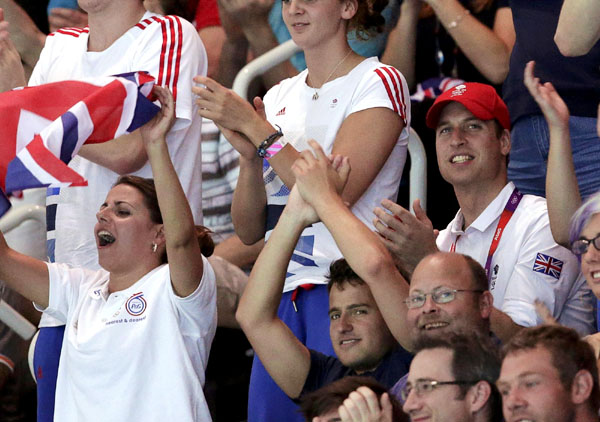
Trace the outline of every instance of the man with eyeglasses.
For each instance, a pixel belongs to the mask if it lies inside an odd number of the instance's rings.
[[[490,316],[493,306],[493,298],[488,288],[487,278],[483,267],[470,257],[459,253],[437,252],[424,258],[416,267],[412,277],[408,296],[405,301],[406,323],[412,339],[419,344],[430,340],[443,339],[456,334],[473,335],[480,337],[491,337],[490,326]],[[406,375],[400,379],[391,390],[393,395],[402,400],[401,392],[407,381]],[[498,342],[497,338],[493,337],[493,342]]]
[[[492,331],[501,339],[506,341],[523,326],[532,326],[542,322],[535,310],[534,303],[537,298],[546,304],[555,318],[562,324],[577,329],[582,335],[594,332],[593,297],[583,278],[579,276],[577,260],[568,250],[556,244],[551,234],[545,198],[521,194],[507,178],[507,159],[510,149],[510,120],[507,107],[491,86],[477,83],[465,83],[450,89],[437,98],[427,115],[427,125],[436,131],[436,150],[439,169],[444,179],[453,185],[460,209],[452,222],[435,237],[433,229],[423,210],[415,203],[416,216],[390,201],[383,201],[382,206],[392,213],[377,208],[375,226],[398,264],[409,274],[423,257],[437,250],[459,252],[471,256],[485,268],[495,307],[491,315]]]
[[[501,399],[495,384],[500,368],[500,359],[497,349],[487,336],[467,335],[453,335],[436,338],[423,338],[416,346],[416,354],[411,365],[407,382],[402,390],[403,408],[413,422],[419,421],[442,422],[454,421],[467,422],[498,422],[502,420]]]
[[[597,363],[592,348],[573,330],[559,325],[546,325],[524,329],[511,339],[502,350],[503,358],[501,370],[497,385],[502,397],[504,418],[506,422],[532,421],[541,422],[599,422],[598,412],[600,407],[600,394]]]

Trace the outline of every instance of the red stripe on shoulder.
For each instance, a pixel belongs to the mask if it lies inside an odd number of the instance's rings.
[[[162,85],[168,86],[171,90],[173,94],[174,100],[176,100],[177,92],[177,84],[179,73],[182,45],[183,30],[180,18],[175,16],[166,16],[161,22],[163,33],[163,47],[161,53],[161,60],[159,78],[162,82]]]
[[[172,90],[174,99],[174,102],[176,102],[177,96],[177,87],[180,67],[182,46],[183,44],[183,29],[182,24],[180,18],[176,16],[175,18],[177,22],[178,36],[178,42],[176,55],[175,60],[175,67],[173,81],[173,86]]]
[[[375,72],[381,79],[387,92],[389,98],[392,103],[394,111],[397,113],[399,113],[398,107],[393,94],[389,83],[386,76],[382,71],[380,68],[374,70]]]
[[[143,30],[147,28],[148,26],[154,22],[161,22],[162,19],[156,16],[152,16],[148,18],[147,18],[142,21],[138,22],[135,26]]]
[[[406,111],[404,107],[404,103],[403,98],[401,99],[401,92],[403,97],[403,90],[402,86],[401,77],[399,73],[395,68],[391,67],[383,67],[383,68],[389,76],[393,84],[400,115],[404,122],[406,123]]]
[[[49,35],[53,35],[56,33],[60,33],[60,34],[72,36],[77,38],[78,37],[82,34],[87,33],[89,33],[89,28],[85,27],[87,28],[62,28],[51,34]]]

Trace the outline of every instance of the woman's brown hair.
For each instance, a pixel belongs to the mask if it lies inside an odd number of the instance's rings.
[[[145,204],[149,211],[150,217],[152,222],[158,224],[163,224],[162,216],[160,212],[156,191],[153,179],[145,178],[129,175],[119,176],[117,181],[113,186],[124,184],[135,188],[141,193]],[[212,255],[214,248],[214,243],[210,235],[211,231],[207,228],[198,224],[195,228],[196,235],[202,254],[206,257]],[[161,263],[168,263],[166,251],[161,258]]]

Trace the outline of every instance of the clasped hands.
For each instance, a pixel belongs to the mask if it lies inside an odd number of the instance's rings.
[[[340,195],[348,179],[350,171],[350,164],[348,158],[338,155],[327,156],[319,144],[311,139],[309,143],[312,149],[301,152],[299,157],[292,166],[292,171],[295,177],[295,184],[290,194],[285,211],[301,221],[306,225],[319,221],[319,211],[328,206],[335,204],[343,203]]]

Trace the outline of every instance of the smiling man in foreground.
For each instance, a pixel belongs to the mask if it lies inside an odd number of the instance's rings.
[[[391,257],[374,233],[351,212],[338,193],[349,172],[348,160],[335,157],[332,164],[315,141],[309,141],[317,156],[305,150],[292,167],[296,180],[283,213],[254,266],[236,314],[239,323],[272,379],[291,398],[296,398],[348,375],[371,376],[388,388],[407,372],[411,356],[397,342],[408,345],[409,335],[406,326],[406,311],[401,308],[408,292],[408,285],[397,270]],[[334,261],[330,266],[329,301],[321,306],[328,306],[330,319],[330,338],[319,338],[323,342],[332,342],[337,358],[308,349],[294,334],[278,314],[289,259],[303,259],[292,255],[304,229],[319,220],[323,221],[346,259]],[[291,298],[297,308],[304,306],[304,292],[300,289]],[[298,322],[293,314],[287,320],[289,324]]]

